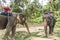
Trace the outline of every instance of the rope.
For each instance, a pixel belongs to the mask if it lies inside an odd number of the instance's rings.
[[[13,7],[12,5],[12,11],[14,7],[14,1],[16,0],[13,0],[13,5],[12,3]],[[9,12],[8,14],[8,23],[9,21]]]
[[[8,23],[9,21],[9,12],[8,14]]]

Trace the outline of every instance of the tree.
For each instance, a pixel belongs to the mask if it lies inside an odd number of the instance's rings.
[[[26,4],[28,4],[28,0],[16,0],[14,1],[14,10],[13,11],[19,10],[20,12],[25,9]],[[20,11],[21,10],[21,11]]]
[[[50,0],[48,4],[49,7],[50,5],[50,10],[59,10],[60,8],[59,9],[60,5],[60,0]]]

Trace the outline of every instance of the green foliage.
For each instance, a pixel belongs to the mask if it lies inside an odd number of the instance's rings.
[[[55,11],[55,14],[54,14],[57,21],[56,23],[56,27],[60,27],[60,12],[59,11]]]
[[[28,18],[28,21],[33,23],[41,23],[42,22],[42,16],[41,15],[42,15],[42,9],[41,10],[42,6],[41,5],[38,5],[36,4],[37,2],[35,2],[36,0],[29,5],[28,5],[28,8],[25,10],[25,12]],[[39,3],[38,4],[39,4]]]
[[[59,6],[60,8],[60,0],[50,0],[48,4],[48,7],[49,5],[51,10],[55,10],[56,11],[60,9]]]
[[[1,5],[0,7],[0,12],[1,10]]]
[[[12,11],[15,12],[20,13],[22,10],[19,8],[15,9]]]
[[[12,11],[17,12],[21,12],[23,10],[21,8],[24,8],[25,5],[26,7],[26,9],[24,9],[24,13],[25,12],[28,19],[28,22],[35,23],[42,23],[43,19],[42,21],[42,12],[45,11],[52,11],[50,10],[54,11],[54,15],[57,21],[56,27],[57,26],[59,26],[60,27],[59,25],[60,23],[57,22],[60,22],[60,18],[59,15],[60,17],[60,12],[58,11],[60,8],[60,3],[59,5],[60,1],[58,0],[50,0],[47,5],[46,5],[42,7],[42,5],[40,5],[39,0],[34,0],[31,4],[30,1],[26,0],[15,0],[14,7],[13,9],[15,9]],[[22,7],[20,8],[18,7]]]
[[[28,4],[28,0],[16,0],[13,2],[15,3],[10,6],[13,6],[13,12],[20,12],[25,9],[23,8],[27,5],[25,4]]]
[[[32,19],[29,19],[29,22],[34,23],[42,23],[42,16]]]

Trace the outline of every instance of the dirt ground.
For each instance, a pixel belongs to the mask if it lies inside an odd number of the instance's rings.
[[[31,33],[34,32],[39,32],[36,34],[41,36],[38,37],[32,36],[31,35],[30,40],[60,40],[59,36],[59,32],[58,32],[60,29],[60,28],[55,28],[54,31],[53,35],[49,35],[48,33],[48,38],[43,37],[45,36],[44,31],[44,27],[43,26],[34,24],[35,25],[31,24],[33,25],[29,25],[29,28]],[[16,32],[19,31],[26,31],[27,33],[27,31],[25,27],[21,27],[22,25],[20,27],[16,28]],[[6,30],[0,30],[0,39],[1,40],[1,38],[2,38],[5,31]],[[28,39],[29,39],[29,38],[28,37]]]

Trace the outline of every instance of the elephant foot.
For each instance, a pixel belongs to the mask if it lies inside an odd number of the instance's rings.
[[[8,40],[6,38],[2,38],[2,40]]]
[[[11,40],[15,40],[15,38],[11,38]]]

